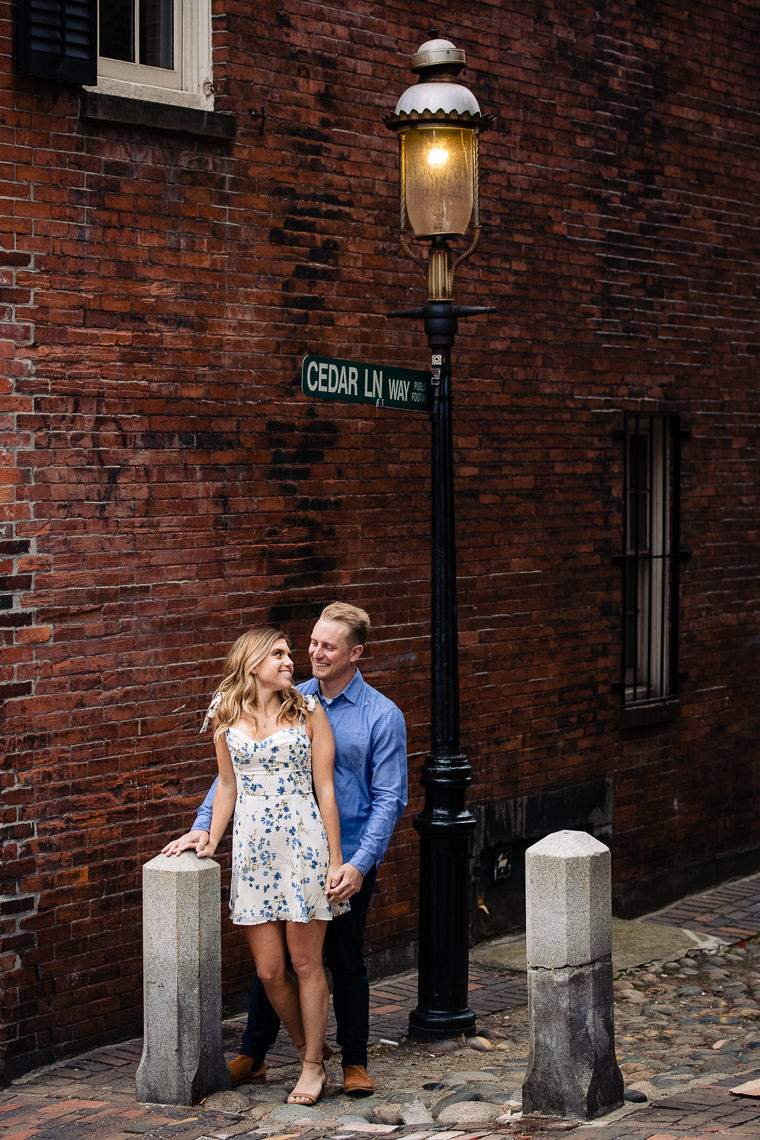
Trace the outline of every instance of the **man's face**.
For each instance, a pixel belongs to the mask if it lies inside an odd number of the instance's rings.
[[[363,650],[363,646],[351,643],[348,627],[341,621],[319,619],[312,632],[309,647],[313,676],[318,679],[326,695],[336,695],[342,691],[354,675],[356,664]]]

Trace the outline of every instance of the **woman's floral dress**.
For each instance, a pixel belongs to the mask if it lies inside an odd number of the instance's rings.
[[[234,819],[230,908],[233,924],[252,925],[278,920],[305,922],[315,919],[327,920],[350,909],[349,902],[330,904],[324,892],[329,859],[327,836],[312,787],[311,742],[301,717],[298,724],[283,728],[259,742],[233,727],[226,730],[226,740],[237,778],[237,797]]]

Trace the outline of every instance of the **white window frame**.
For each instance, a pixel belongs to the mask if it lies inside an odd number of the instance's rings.
[[[96,85],[85,89],[98,93],[210,111],[214,108],[211,43],[211,0],[174,0],[174,51],[175,69],[169,70],[98,56],[98,80]],[[99,5],[109,0],[99,0]]]

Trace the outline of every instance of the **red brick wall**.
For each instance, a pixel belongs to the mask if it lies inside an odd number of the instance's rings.
[[[1,778],[3,1024],[9,1068],[133,1029],[140,1006],[140,867],[186,825],[214,773],[209,741],[196,731],[226,648],[245,625],[276,619],[294,633],[303,676],[307,630],[323,602],[340,597],[368,606],[376,623],[365,675],[402,706],[409,723],[412,802],[383,869],[367,940],[377,959],[398,961],[415,936],[418,772],[428,744],[429,442],[426,416],[309,400],[299,392],[300,359],[311,353],[424,368],[428,358],[421,327],[383,314],[425,300],[422,273],[397,255],[396,143],[380,121],[412,78],[405,61],[439,21],[438,7],[358,4],[345,14],[301,0],[275,5],[213,0],[216,108],[236,118],[235,141],[82,120],[76,88],[12,76],[11,3],[0,1],[2,235],[2,564],[7,753]],[[613,871],[618,891],[641,891],[670,871],[697,880],[710,862],[757,850],[757,664],[758,179],[756,9],[751,2],[592,4],[514,0],[495,5],[450,4],[444,33],[468,51],[467,81],[500,124],[482,140],[483,245],[459,273],[457,300],[497,305],[497,314],[461,324],[454,360],[463,747],[474,765],[473,804],[507,800],[604,776],[614,781]],[[681,717],[667,726],[625,731],[620,723],[620,574],[622,446],[614,433],[633,410],[679,412],[692,435],[683,448],[682,541],[693,553],[681,574]],[[225,927],[225,985],[242,990],[251,970],[238,931]]]

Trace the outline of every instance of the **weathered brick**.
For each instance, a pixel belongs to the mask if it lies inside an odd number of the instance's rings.
[[[415,940],[417,839],[411,821],[423,804],[418,775],[429,744],[430,437],[427,416],[309,399],[299,391],[300,359],[309,353],[424,368],[429,358],[420,321],[384,319],[386,311],[424,303],[424,274],[397,253],[396,142],[380,121],[412,78],[405,60],[439,18],[433,6],[355,6],[346,14],[303,0],[287,8],[225,0],[214,6],[214,76],[219,108],[237,117],[235,141],[80,120],[76,88],[14,80],[3,56],[4,117],[1,127],[3,363],[2,572],[12,578],[0,616],[8,641],[7,744],[0,831],[26,909],[8,916],[2,954],[33,963],[50,986],[39,1009],[40,981],[14,970],[12,1009],[0,1045],[14,1055],[96,1038],[136,1020],[140,997],[140,865],[187,825],[214,772],[213,753],[196,729],[232,638],[255,621],[280,621],[294,634],[299,675],[307,674],[306,638],[321,604],[338,596],[369,606],[375,625],[364,672],[403,708],[409,723],[411,803],[384,865],[368,931],[369,951],[388,953]],[[670,873],[682,883],[709,873],[706,862],[759,848],[752,796],[757,764],[756,649],[750,632],[757,613],[758,261],[755,11],[749,1],[637,6],[613,0],[603,7],[504,0],[491,6],[449,5],[445,33],[468,51],[467,82],[500,123],[481,140],[483,241],[458,271],[457,301],[494,304],[498,312],[461,322],[453,356],[462,745],[473,765],[472,803],[489,804],[608,776],[614,783],[614,878],[620,892]],[[622,448],[614,433],[630,411],[678,411],[691,434],[682,451],[681,542],[693,551],[681,574],[680,663],[686,672],[677,724],[627,731],[619,725],[620,579]],[[239,932],[224,926],[225,987],[245,990],[251,968]],[[254,91],[267,92],[264,123],[249,116]]]

